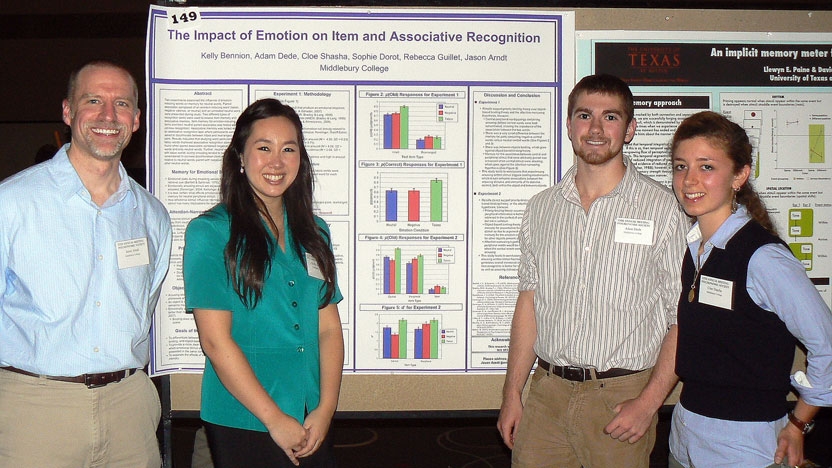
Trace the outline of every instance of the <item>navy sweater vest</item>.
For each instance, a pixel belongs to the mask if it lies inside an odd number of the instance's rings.
[[[749,295],[746,286],[748,266],[751,257],[758,248],[766,244],[784,242],[752,220],[739,230],[727,244],[725,250],[714,248],[703,266],[696,284],[696,298],[689,303],[688,296],[695,273],[695,265],[689,250],[685,256],[682,273],[683,291],[679,299],[678,322],[679,331],[676,361],[676,372],[684,383],[680,401],[686,409],[708,417],[739,421],[773,421],[785,415],[787,410],[786,398],[790,388],[789,376],[794,357],[796,341],[778,316],[757,306]],[[733,282],[732,310],[700,303],[701,276],[713,277]]]

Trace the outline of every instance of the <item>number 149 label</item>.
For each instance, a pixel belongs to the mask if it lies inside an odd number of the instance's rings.
[[[199,10],[196,8],[177,8],[168,10],[168,29],[190,29],[198,26],[201,20],[201,16]]]

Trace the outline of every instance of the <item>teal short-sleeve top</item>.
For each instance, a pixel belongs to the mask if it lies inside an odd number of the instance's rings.
[[[320,361],[318,335],[319,327],[319,305],[325,293],[324,281],[310,276],[304,263],[292,247],[294,240],[284,217],[286,251],[275,247],[270,270],[264,281],[262,298],[253,309],[247,308],[233,289],[225,268],[224,250],[230,236],[230,217],[224,205],[217,205],[191,221],[186,229],[183,268],[186,308],[189,313],[197,308],[229,311],[232,315],[232,337],[242,350],[260,382],[282,411],[302,422],[306,414],[318,406],[320,399]],[[265,426],[233,396],[224,387],[213,368],[210,359],[206,359],[201,396],[201,418],[208,422],[229,427],[266,432]],[[336,292],[330,303],[339,303],[343,297],[336,284]],[[316,216],[316,223],[329,235],[329,229],[323,220]],[[304,253],[307,261],[315,262],[314,258]]]

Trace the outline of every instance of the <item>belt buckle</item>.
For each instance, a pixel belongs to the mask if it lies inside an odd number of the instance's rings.
[[[586,373],[584,368],[575,366],[564,366],[563,377],[569,380],[583,382],[586,380]]]
[[[96,382],[96,376],[93,374],[84,374],[84,383],[86,387],[90,389],[102,387],[106,385],[105,383],[101,383],[100,381]]]

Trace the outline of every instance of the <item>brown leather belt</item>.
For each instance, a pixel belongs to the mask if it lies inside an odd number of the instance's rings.
[[[600,372],[590,368],[585,368],[574,366],[554,366],[542,359],[538,358],[538,366],[543,369],[566,380],[581,382],[589,380],[597,380],[631,375],[643,371],[617,368],[612,368],[606,371]]]
[[[136,373],[138,369],[130,369],[112,372],[104,373],[85,374],[77,376],[51,376],[32,373],[24,370],[9,366],[0,367],[0,369],[28,376],[58,381],[76,383],[81,383],[85,385],[89,388],[93,388],[102,387],[108,384],[118,382],[127,377]]]

